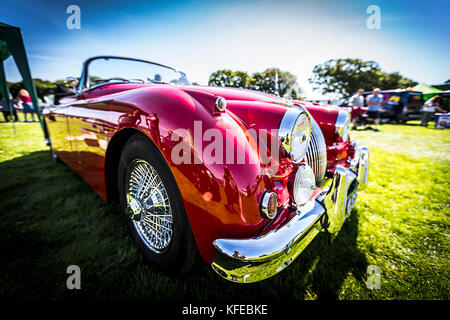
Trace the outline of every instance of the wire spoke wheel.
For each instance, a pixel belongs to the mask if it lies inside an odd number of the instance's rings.
[[[119,198],[124,218],[132,238],[146,262],[162,270],[180,275],[184,275],[190,272],[195,265],[198,257],[198,251],[184,207],[182,198],[175,179],[169,167],[160,151],[147,137],[140,133],[136,133],[129,138],[123,147],[117,169],[118,174],[117,179]]]
[[[126,195],[127,205],[127,212],[132,220],[133,225],[138,234],[141,239],[150,250],[156,253],[164,253],[170,246],[173,235],[173,216],[168,194],[163,182],[154,168],[147,161],[140,159],[135,159],[131,163],[127,171],[127,191]]]

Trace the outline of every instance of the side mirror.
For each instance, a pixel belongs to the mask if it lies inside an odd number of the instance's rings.
[[[66,83],[72,86],[72,88],[75,92],[77,89],[77,88],[79,81],[77,78],[73,77],[67,77],[65,81],[65,83]]]

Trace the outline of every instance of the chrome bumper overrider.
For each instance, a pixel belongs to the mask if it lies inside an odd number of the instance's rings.
[[[246,239],[218,239],[213,242],[216,249],[216,257],[212,265],[213,269],[224,278],[233,282],[246,283],[261,281],[278,273],[290,264],[307,246],[322,229],[334,234],[340,230],[345,220],[349,215],[354,204],[357,190],[365,186],[367,182],[369,162],[369,149],[357,145],[358,150],[348,169],[342,166],[337,167],[333,178],[329,180],[323,192],[318,195],[315,200],[310,201],[303,206],[299,206],[289,222],[260,236]]]

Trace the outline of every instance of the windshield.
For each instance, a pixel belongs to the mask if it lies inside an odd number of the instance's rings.
[[[146,61],[123,58],[116,58],[112,57],[106,58],[102,57],[89,61],[85,68],[85,73],[83,81],[85,81],[84,85],[87,89],[104,83],[117,82],[152,83],[170,84],[179,85],[191,85],[184,73],[163,65]]]

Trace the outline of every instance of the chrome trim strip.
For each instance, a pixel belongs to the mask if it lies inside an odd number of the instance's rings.
[[[357,189],[358,188],[350,188],[351,186],[357,178],[357,174],[353,171],[351,170],[347,170],[348,172],[346,179],[346,199],[344,205],[344,214],[346,219],[350,216],[351,210],[349,211],[347,210],[349,201],[352,202],[356,202],[356,198],[353,199],[353,195],[354,195]],[[356,180],[356,184],[358,185],[358,183]]]
[[[355,154],[354,158],[349,161],[350,167],[353,171],[357,172],[357,179],[359,183],[359,189],[362,190],[366,187],[368,180],[369,163],[370,153],[368,148],[360,145],[358,141],[354,141]]]
[[[264,100],[256,100],[255,102],[273,103],[276,104],[283,105],[289,107],[293,107],[294,105],[294,104],[287,100],[284,100],[284,99],[280,101],[281,100],[266,100],[262,99]],[[278,99],[280,98],[278,97],[277,97]]]
[[[357,170],[356,167],[358,164],[360,160],[361,150],[362,147],[359,141],[357,140],[353,140],[352,144],[354,149],[354,155],[353,159],[349,159],[350,168],[356,171]]]
[[[347,169],[341,166],[337,166],[335,170],[333,181],[330,187],[330,192],[331,196],[327,196],[324,201],[325,205],[327,209],[328,225],[326,228],[329,233],[334,233],[338,232],[341,228],[345,218],[345,211],[347,200],[347,176],[349,172]]]
[[[366,186],[368,181],[369,161],[369,149],[366,147],[361,147],[361,151],[360,156],[358,171],[358,180],[360,183],[359,187],[362,191]]]
[[[327,160],[326,149],[326,145],[324,137],[320,127],[314,119],[313,117],[310,118],[311,124],[311,137],[310,142],[307,149],[306,157],[308,164],[312,167],[316,177],[316,185],[321,187],[325,178]]]

